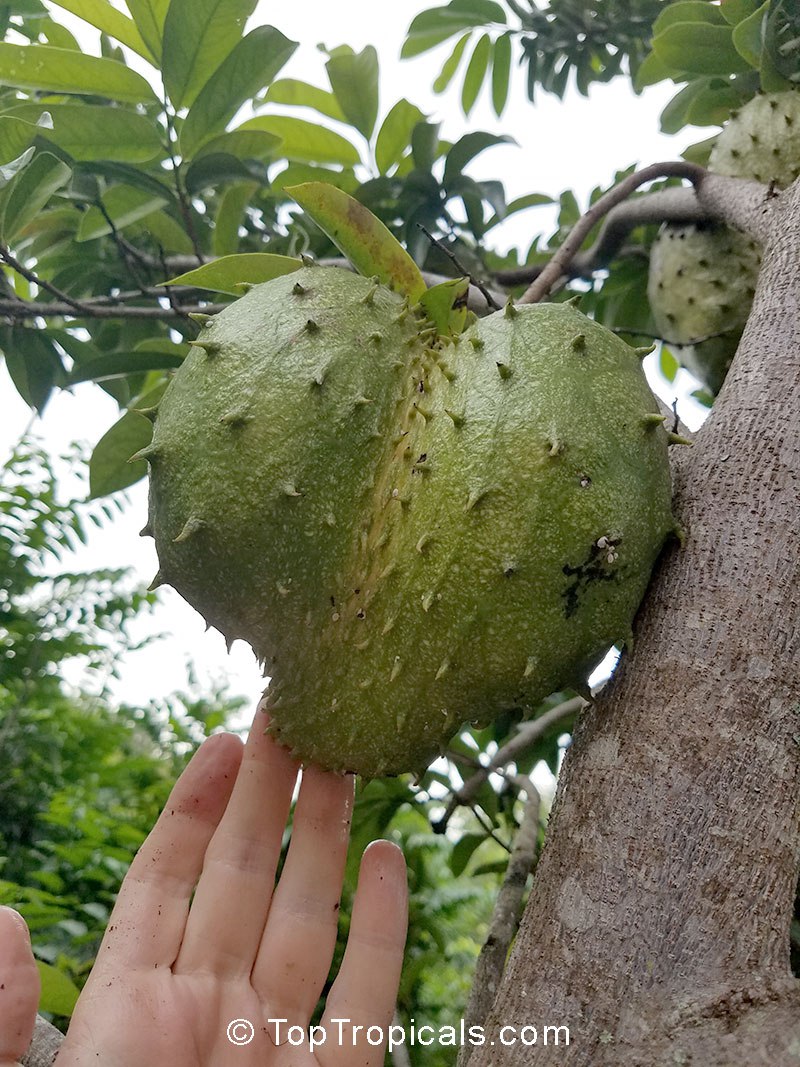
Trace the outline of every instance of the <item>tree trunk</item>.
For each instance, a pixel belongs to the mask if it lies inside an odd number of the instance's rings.
[[[600,702],[583,714],[563,770],[547,841],[521,929],[487,1028],[487,1044],[474,1053],[469,1067],[529,1065],[647,1067],[688,1064],[698,1067],[788,1067],[800,1065],[800,984],[790,976],[789,931],[800,857],[800,186],[799,182],[758,209],[770,232],[754,307],[728,380],[693,449],[683,449],[675,464],[676,512],[686,532],[685,544],[666,551],[637,622],[638,640]],[[537,1026],[537,1044],[503,1047],[499,1032],[502,1026]],[[570,1046],[557,1046],[545,1026],[569,1026]]]

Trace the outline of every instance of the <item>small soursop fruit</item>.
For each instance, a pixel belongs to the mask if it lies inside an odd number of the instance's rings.
[[[751,307],[760,264],[760,249],[751,239],[725,227],[664,226],[655,241],[651,253],[648,293],[657,328],[680,360],[712,393],[718,392],[735,352]],[[731,117],[717,139],[710,156],[709,169],[712,173],[752,179],[784,189],[800,174],[800,93],[794,91],[756,96]]]
[[[786,188],[800,173],[800,92],[790,91],[768,95],[758,95],[742,107],[726,124],[716,141],[709,158],[709,170],[718,174],[754,179],[766,185],[773,181],[779,189]]]
[[[663,226],[651,249],[648,294],[657,330],[683,363],[714,395],[718,392],[732,360],[751,307],[760,261],[760,250],[753,240],[724,226],[690,226]]]
[[[672,526],[666,434],[634,349],[570,306],[546,304],[498,313],[473,325],[456,343],[437,341],[429,326],[387,289],[342,271],[316,266],[256,287],[204,329],[201,344],[175,375],[158,411],[151,450],[150,518],[163,576],[228,637],[248,640],[272,677],[268,692],[274,733],[305,760],[371,777],[423,768],[464,721],[491,718],[505,708],[534,708],[549,692],[583,681],[611,644],[626,637],[657,554]]]

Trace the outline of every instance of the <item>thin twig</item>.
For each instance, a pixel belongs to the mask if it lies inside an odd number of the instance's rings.
[[[636,196],[618,205],[608,213],[593,245],[575,254],[565,269],[570,278],[590,278],[596,271],[605,267],[618,256],[632,255],[649,258],[647,250],[639,246],[625,247],[625,242],[632,230],[640,226],[667,223],[678,225],[709,223],[713,217],[699,202],[691,188],[670,188]],[[547,262],[493,272],[493,279],[500,285],[511,287],[530,283],[540,276]]]
[[[538,848],[540,809],[540,796],[529,779],[519,776],[521,784],[528,795],[521,823],[515,837],[505,876],[496,901],[487,936],[478,958],[465,1015],[465,1029],[483,1025],[492,1007],[503,973],[510,945],[517,931],[522,908],[522,901],[528,878],[533,868]],[[457,1062],[458,1067],[465,1067],[474,1048],[469,1043],[461,1047]]]
[[[186,190],[183,183],[181,167],[174,150],[174,146],[176,138],[173,117],[167,102],[165,98],[164,105],[164,111],[167,121],[170,159],[172,164],[176,191],[187,234],[191,241],[198,263],[202,266],[206,261],[199,241]]]
[[[700,186],[707,172],[700,166],[682,161],[655,163],[634,173],[599,198],[581,218],[539,276],[520,299],[520,303],[535,303],[545,299],[556,283],[568,273],[570,264],[588,235],[597,223],[615,207],[629,197],[634,191],[647,182],[664,177],[677,177],[689,179],[696,188]]]
[[[581,697],[574,697],[545,712],[533,721],[523,724],[515,735],[503,746],[499,749],[490,762],[465,781],[461,788],[454,791],[443,816],[432,825],[436,833],[444,833],[452,815],[459,806],[471,804],[483,785],[492,773],[516,759],[549,730],[566,719],[582,710],[589,703]]]
[[[470,283],[478,289],[484,296],[489,306],[495,310],[499,310],[501,305],[497,303],[491,292],[480,279],[473,276],[460,262],[455,254],[446,245],[431,234],[424,225],[417,223],[418,228],[422,231],[431,244],[444,254],[454,265],[457,271],[463,276],[469,279]]]
[[[110,229],[111,235],[116,245],[123,263],[130,272],[133,279],[144,295],[145,289],[134,265],[134,261],[141,263],[141,258],[137,255],[138,250],[123,238],[118,229],[115,222],[103,203],[102,198],[98,197],[96,205]]]
[[[59,317],[70,318],[123,319],[149,319],[167,321],[179,318],[185,318],[194,313],[216,314],[229,305],[189,305],[176,308],[158,305],[149,307],[135,306],[121,306],[100,304],[68,302],[23,302],[8,300],[0,300],[0,317],[16,321],[38,317],[45,318]]]
[[[49,282],[40,278],[31,270],[18,261],[5,245],[0,245],[0,256],[8,265],[28,281],[35,285],[40,289],[48,292],[59,300],[75,309],[80,309],[81,305],[67,294]]]

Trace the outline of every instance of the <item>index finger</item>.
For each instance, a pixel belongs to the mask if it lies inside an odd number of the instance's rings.
[[[241,761],[243,748],[241,740],[231,733],[211,736],[200,747],[176,783],[158,820],[136,856],[123,883],[98,955],[95,971],[107,964],[135,967],[171,966],[178,954],[186,924],[191,896],[200,875],[207,847],[223,815],[233,788]]]

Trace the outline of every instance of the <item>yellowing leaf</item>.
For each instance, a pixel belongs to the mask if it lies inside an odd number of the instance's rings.
[[[414,302],[419,300],[426,291],[426,285],[418,268],[411,257],[380,220],[375,217],[365,206],[342,191],[324,183],[312,182],[285,189],[330,238],[361,274],[368,277],[374,276],[394,290],[407,295]]]

